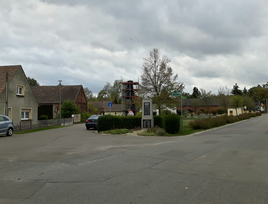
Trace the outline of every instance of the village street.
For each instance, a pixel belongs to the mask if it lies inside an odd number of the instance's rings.
[[[150,137],[115,135],[106,135],[98,134],[93,130],[87,131],[84,124],[73,125],[68,127],[8,137],[0,137],[0,203],[36,204],[41,203],[57,204],[62,203],[110,203],[114,204],[123,203],[196,203],[200,204],[205,203],[268,203],[268,178],[267,174],[268,164],[268,114],[259,117],[192,135],[180,137]]]

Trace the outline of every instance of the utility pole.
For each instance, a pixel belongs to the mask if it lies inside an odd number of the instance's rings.
[[[6,74],[6,116],[8,116],[8,111],[9,113],[8,106],[8,71]]]

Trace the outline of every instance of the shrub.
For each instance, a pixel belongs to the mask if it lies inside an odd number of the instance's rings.
[[[87,112],[83,112],[82,114],[81,112],[81,122],[85,122],[91,115],[91,114]]]
[[[263,114],[260,112],[256,112],[255,115],[257,116],[261,116]]]
[[[207,110],[205,110],[205,114],[208,114],[210,112]]]
[[[201,110],[197,110],[197,112],[196,112],[198,116],[201,114]]]
[[[39,118],[39,120],[48,120],[48,116],[46,115],[41,115]]]
[[[163,116],[156,116],[152,117],[154,118],[154,126],[157,126],[163,128],[163,124],[164,118]]]
[[[175,134],[179,132],[180,128],[180,116],[176,114],[172,114],[170,115],[166,115],[164,119],[164,128],[167,133],[171,134]]]
[[[243,120],[251,118],[250,117],[250,115],[248,114],[241,114],[237,116],[240,120]]]
[[[142,111],[140,111],[135,115],[138,117],[142,117]]]
[[[165,136],[166,135],[166,131],[164,129],[160,128],[158,128],[155,133],[156,133],[157,136]]]
[[[128,129],[112,129],[114,130],[110,130],[104,131],[104,133],[115,134],[124,134],[128,133]]]
[[[211,112],[214,116],[216,115],[217,111],[213,109]]]
[[[122,116],[118,116],[107,115],[103,116],[98,119],[98,123],[97,127],[98,131],[104,131],[114,129],[133,129],[136,127],[140,127],[141,123],[141,117],[136,117]]]
[[[216,109],[216,112],[219,114],[223,114],[223,108],[220,107]]]
[[[240,121],[238,120],[240,119],[236,116],[225,116],[226,118],[227,123],[232,123]]]
[[[201,129],[203,120],[201,119],[197,119],[193,121],[191,121],[189,122],[189,126],[193,129]]]

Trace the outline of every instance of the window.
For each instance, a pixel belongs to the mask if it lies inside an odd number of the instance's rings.
[[[27,120],[31,119],[31,110],[29,109],[22,109],[21,114],[21,120]]]
[[[12,121],[12,108],[9,107],[8,110],[8,116]],[[6,108],[4,108],[4,112],[6,115]]]
[[[16,90],[17,95],[22,96],[24,95],[24,86],[18,85],[17,86],[17,92]]]

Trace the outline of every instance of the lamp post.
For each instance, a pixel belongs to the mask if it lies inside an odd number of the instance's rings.
[[[62,80],[58,80],[59,82],[59,91],[60,105],[60,127],[61,125],[61,84]]]

